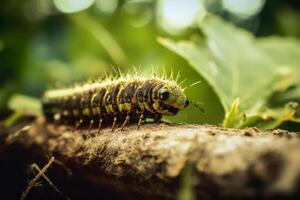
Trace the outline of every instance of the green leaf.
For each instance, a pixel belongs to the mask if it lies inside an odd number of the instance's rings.
[[[170,39],[158,38],[159,42],[174,52],[186,59],[197,72],[206,79],[218,96],[224,108],[226,115],[223,125],[237,127],[242,121],[243,115],[252,116],[263,116],[262,110],[267,106],[269,97],[276,91],[285,89],[294,83],[293,75],[294,71],[288,66],[284,65],[265,52],[267,51],[262,48],[262,44],[257,44],[257,39],[250,33],[234,26],[213,15],[208,15],[199,23],[199,27],[204,35],[198,42],[192,41],[184,41],[176,42]],[[230,109],[233,101],[239,97],[239,115],[236,110]],[[241,120],[240,123],[232,121],[233,117]]]
[[[265,52],[263,53],[278,64],[287,68],[291,69],[293,73],[292,77],[295,82],[300,83],[300,42],[298,39],[292,38],[281,37],[277,36],[272,36],[274,37],[269,37],[258,39],[257,40],[257,45]]]
[[[42,111],[41,104],[40,100],[35,98],[23,95],[17,94],[13,96],[12,96],[8,102],[8,107],[12,110],[23,115],[27,115],[40,116],[42,115]]]
[[[274,69],[274,65],[273,61],[264,57],[253,44],[253,38],[249,33],[242,31],[228,24],[213,16],[208,16],[204,20],[199,26],[207,38],[199,43],[187,41],[175,42],[168,39],[160,39],[159,41],[168,48],[185,58],[208,82],[216,92],[220,99],[226,112],[228,112],[233,100],[240,96],[241,108],[243,110],[248,109],[265,103],[265,99],[273,92],[269,88],[276,79],[278,74]]]
[[[258,46],[264,51],[265,55],[272,59],[277,63],[282,66],[282,70],[292,71],[291,76],[287,77],[281,84],[281,87],[278,87],[278,89],[284,91],[289,85],[294,84],[299,86],[295,88],[286,92],[281,95],[281,99],[289,100],[290,99],[300,99],[300,87],[299,89],[300,83],[300,41],[294,38],[285,38],[277,36],[272,37],[258,39],[257,42]],[[281,72],[284,73],[284,71]]]
[[[284,81],[283,79],[278,88],[281,92],[274,95],[273,101],[279,103],[284,103],[295,100],[300,101],[300,41],[294,38],[290,38],[275,36],[271,37],[258,39],[257,42],[258,46],[262,49],[267,56],[275,61],[282,66],[283,69],[288,70],[292,70],[292,76],[288,76]],[[287,86],[294,84],[296,86],[287,90],[286,91]]]

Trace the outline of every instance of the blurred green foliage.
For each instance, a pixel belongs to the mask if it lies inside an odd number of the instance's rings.
[[[0,9],[0,119],[5,119],[13,112],[8,106],[9,98],[17,93],[39,98],[45,89],[56,87],[65,86],[76,82],[80,82],[114,72],[113,67],[119,67],[122,71],[131,73],[133,66],[139,67],[143,72],[150,72],[153,67],[160,73],[165,69],[169,74],[172,68],[175,74],[180,71],[182,79],[188,79],[183,85],[187,87],[201,79],[201,83],[186,90],[188,98],[204,103],[205,115],[191,105],[174,117],[166,119],[178,122],[221,124],[233,101],[236,97],[240,96],[239,115],[253,107],[258,101],[262,101],[260,115],[252,121],[261,119],[261,113],[265,114],[287,112],[286,107],[290,111],[291,106],[283,106],[291,100],[299,101],[299,89],[289,77],[281,80],[280,87],[286,83],[286,87],[274,89],[266,85],[278,71],[271,69],[275,62],[285,66],[294,66],[295,70],[299,70],[298,60],[299,56],[298,39],[300,35],[299,18],[299,10],[300,6],[297,0],[283,1],[250,1],[260,3],[261,9],[254,12],[246,18],[237,14],[228,8],[224,8],[221,0],[210,1],[200,0],[181,1],[181,6],[175,5],[181,0],[171,1],[165,0],[121,1],[89,0],[87,5],[77,5],[74,1],[44,0],[4,0]],[[197,54],[196,59],[203,58],[196,67],[174,53],[157,42],[157,37],[168,38],[172,41],[183,40],[196,47],[207,48],[203,42],[202,38],[208,38],[213,41],[224,42],[226,57],[220,59],[216,62],[229,71],[221,74],[217,80],[219,89],[212,84],[212,79],[204,74],[203,67],[210,67],[204,62],[213,58],[203,53]],[[222,28],[227,29],[226,21],[220,23],[214,21],[203,23],[198,26],[197,22],[204,13],[203,9],[198,9],[195,22],[186,25],[182,25],[181,29],[171,29],[164,17],[173,17],[173,26],[184,22],[178,16],[185,17],[188,13],[181,15],[183,7],[187,10],[193,8],[193,4],[203,6],[208,11],[218,15],[242,28],[246,29],[258,36],[267,36],[275,34],[294,37],[294,39],[279,38],[249,39],[250,34],[233,27],[231,32],[223,32]],[[230,89],[243,82],[231,82],[232,63],[238,64],[243,63],[244,70],[253,68],[243,72],[246,79],[248,75],[257,85],[238,87],[238,93],[229,93],[224,90]],[[249,50],[243,57],[241,62],[235,63],[231,58],[235,59],[236,53],[240,53]],[[256,72],[265,64],[270,66],[256,78]],[[244,93],[259,93],[244,101],[242,97]],[[239,44],[232,43],[232,41],[241,40]],[[255,39],[255,47],[247,48],[253,45]],[[291,72],[292,76],[298,72]],[[248,54],[255,55],[249,58]],[[283,54],[287,56],[277,56]]]

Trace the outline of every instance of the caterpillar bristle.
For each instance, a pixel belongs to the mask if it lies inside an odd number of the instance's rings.
[[[199,81],[192,83],[189,87],[189,88],[194,86],[202,82],[203,81]]]

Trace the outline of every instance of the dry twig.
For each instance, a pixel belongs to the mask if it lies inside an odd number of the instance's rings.
[[[53,157],[51,157],[47,164],[41,169],[43,170],[39,170],[39,172],[28,184],[25,190],[22,194],[20,199],[23,200],[25,200],[31,189],[36,186],[37,181],[39,180],[41,176],[47,177],[44,175],[47,170],[51,165],[55,158]]]

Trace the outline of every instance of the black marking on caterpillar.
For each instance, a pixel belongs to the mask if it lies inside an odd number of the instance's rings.
[[[93,126],[98,125],[99,131],[103,126],[111,125],[113,131],[116,125],[121,125],[121,130],[129,123],[136,122],[138,129],[145,118],[155,119],[153,121],[159,121],[163,115],[175,115],[180,110],[189,105],[189,101],[185,95],[183,90],[175,81],[155,76],[149,78],[140,76],[131,76],[127,76],[114,79],[109,79],[66,89],[50,90],[45,92],[43,98],[43,110],[44,114],[48,120],[63,123],[68,123],[75,124],[77,129],[83,124],[88,125],[89,131]]]

